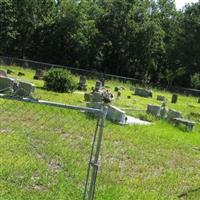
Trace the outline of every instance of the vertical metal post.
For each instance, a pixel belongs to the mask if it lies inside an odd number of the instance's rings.
[[[87,174],[86,181],[85,190],[84,194],[83,199],[86,200],[86,196],[88,196],[88,200],[93,200],[94,198],[95,188],[96,180],[98,169],[98,163],[100,151],[102,140],[104,128],[105,121],[107,113],[108,108],[105,106],[104,105],[102,112],[101,118],[98,124],[99,128],[97,131],[94,136],[92,150],[90,157],[90,161],[89,161]],[[89,187],[89,191],[87,191],[89,182],[90,170],[92,168],[91,178]],[[95,153],[94,150],[95,142],[96,144]],[[96,143],[96,138],[97,138],[97,142]],[[87,194],[88,192],[88,195]]]

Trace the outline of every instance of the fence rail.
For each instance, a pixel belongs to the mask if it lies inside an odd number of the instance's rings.
[[[45,177],[48,186],[56,179],[59,172],[68,173],[66,183],[66,193],[70,193],[71,199],[84,199],[93,200],[94,198],[96,180],[98,169],[98,163],[104,128],[104,125],[107,112],[107,108],[102,105],[102,109],[95,109],[68,105],[60,103],[34,99],[22,98],[0,94],[0,133],[7,135],[20,136],[26,140],[26,146],[29,146],[24,154],[30,154],[30,160],[32,156],[40,159],[47,164],[46,172],[49,176]],[[42,172],[38,169],[37,174],[44,178]],[[26,187],[35,187],[28,182]],[[30,173],[30,180],[34,179]],[[62,150],[59,153],[57,148]],[[32,171],[32,175],[36,172]],[[39,183],[31,183],[35,185]],[[53,177],[54,180],[48,177]]]
[[[108,80],[112,79],[121,81],[122,82],[131,82],[132,84],[137,83],[142,83],[142,81],[138,79],[120,76],[103,73],[98,73],[100,72],[89,70],[83,69],[60,65],[47,63],[43,62],[40,62],[26,59],[22,59],[11,57],[0,56],[0,64],[5,65],[15,65],[23,67],[37,69],[37,68],[48,69],[53,67],[60,68],[65,68],[69,70],[73,73],[75,74],[84,75],[91,78],[96,77],[103,78]]]

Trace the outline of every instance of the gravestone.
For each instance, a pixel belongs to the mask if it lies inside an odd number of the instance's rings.
[[[83,90],[86,91],[87,90],[86,85],[86,80],[87,80],[85,76],[80,76],[79,82],[78,85],[78,90],[82,90],[81,91]]]
[[[169,109],[167,116],[168,120],[173,120],[175,118],[182,118],[182,116],[181,112],[175,111],[177,110]]]
[[[107,118],[108,119],[114,122],[120,123],[121,124],[125,124],[127,120],[127,116],[126,116],[125,112],[114,106],[110,105],[109,105],[108,109]]]
[[[13,91],[14,81],[14,79],[7,77],[0,76],[0,92]]]
[[[146,98],[154,96],[153,95],[152,91],[150,90],[148,90],[140,88],[136,88],[135,91],[135,93],[134,94],[138,96],[145,97]]]
[[[166,101],[163,101],[162,105],[161,106],[160,116],[162,119],[166,119],[167,117],[167,112],[166,105]]]
[[[158,101],[166,101],[166,97],[164,96],[162,96],[158,95],[157,98]]]
[[[44,70],[40,69],[36,69],[36,70],[35,74],[33,78],[37,80],[42,80],[44,75]]]
[[[95,87],[95,91],[98,91],[102,89],[102,82],[100,81],[96,81]]]
[[[102,93],[98,92],[94,92],[91,97],[91,101],[94,102],[102,102]]]
[[[7,77],[7,75],[6,71],[2,70],[0,70],[0,76],[3,77]]]
[[[178,97],[178,95],[174,94],[172,96],[171,103],[175,103],[173,104],[177,103]]]
[[[32,98],[32,96],[35,90],[35,88],[34,84],[29,83],[20,81],[18,85],[18,87],[16,91],[15,95],[22,97],[28,97]]]
[[[160,117],[161,113],[161,106],[153,105],[148,104],[147,107],[147,113],[157,117]]]

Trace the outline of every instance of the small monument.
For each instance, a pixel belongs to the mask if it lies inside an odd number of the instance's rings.
[[[168,120],[173,120],[175,118],[182,118],[182,116],[181,112],[175,111],[177,110],[169,109],[168,114],[167,116]]]
[[[86,80],[87,80],[85,76],[80,76],[79,82],[78,85],[78,90],[85,91],[87,90]]]
[[[160,112],[160,116],[162,119],[166,119],[167,117],[167,111],[166,106],[166,102],[165,100],[162,104]]]
[[[178,95],[174,94],[172,96],[171,103],[173,103],[173,104],[177,103],[178,97]]]
[[[153,94],[151,90],[148,90],[140,88],[136,88],[135,91],[134,95],[135,93],[135,95],[147,98],[149,97],[153,97]]]

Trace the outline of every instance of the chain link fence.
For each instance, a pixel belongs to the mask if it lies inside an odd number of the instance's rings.
[[[10,177],[10,179],[4,181],[13,183],[23,182],[21,190],[40,191],[47,191],[49,194],[54,195],[52,191],[61,189],[61,184],[65,195],[65,199],[94,199],[95,185],[98,167],[98,161],[102,138],[106,113],[106,108],[98,109],[94,109],[72,106],[46,101],[23,98],[18,98],[4,95],[0,95],[0,133],[3,140],[1,141],[2,163],[4,159],[3,152],[10,155],[10,160],[14,154],[25,158],[23,166],[18,166],[18,161],[17,157],[11,169],[6,169],[11,164],[4,164],[2,171],[7,171],[7,176],[3,174],[2,178]],[[2,179],[2,184],[4,183]]]

